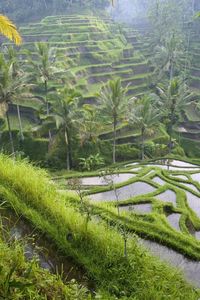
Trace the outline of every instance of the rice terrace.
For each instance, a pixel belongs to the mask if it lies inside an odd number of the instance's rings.
[[[0,9],[0,300],[90,300],[94,299],[111,300],[200,300],[200,51],[200,3],[196,0],[42,0],[20,0],[11,1],[1,0]]]

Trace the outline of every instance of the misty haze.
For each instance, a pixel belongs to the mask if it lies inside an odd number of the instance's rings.
[[[194,0],[19,0],[11,1],[0,0],[0,238],[0,300],[90,300],[94,299],[111,300],[200,300],[200,66],[200,1]]]

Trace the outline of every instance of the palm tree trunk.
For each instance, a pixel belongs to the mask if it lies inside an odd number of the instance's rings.
[[[70,157],[69,144],[69,140],[67,128],[65,127],[64,133],[65,137],[65,141],[67,150],[66,152],[67,160],[67,170],[70,170]]]
[[[21,118],[20,109],[19,105],[17,105],[17,112],[19,125],[20,133],[20,138],[23,142],[24,138],[22,126]]]
[[[13,139],[11,128],[10,123],[8,111],[6,111],[6,116],[7,122],[9,133],[10,142],[12,154],[15,156],[14,144]]]
[[[124,237],[124,257],[127,257],[127,239],[128,238]]]
[[[45,95],[46,107],[47,117],[49,114],[49,105],[47,97],[48,91],[48,85],[47,80],[44,81],[45,91]],[[51,131],[49,129],[49,141],[51,141],[52,137]]]
[[[113,163],[116,163],[116,130],[117,120],[116,116],[114,116],[113,125]]]
[[[141,137],[142,141],[141,146],[141,159],[144,160],[144,134],[145,130],[144,127],[142,127],[141,132]]]
[[[192,13],[194,17],[195,11],[195,0],[192,0]]]
[[[170,66],[170,82],[173,78],[173,63],[171,61]]]
[[[170,132],[169,135],[169,154],[171,154],[172,150],[172,132]]]

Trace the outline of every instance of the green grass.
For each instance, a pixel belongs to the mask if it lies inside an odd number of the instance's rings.
[[[36,257],[29,261],[24,258],[26,240],[16,241],[11,239],[8,244],[1,236],[5,236],[5,229],[1,227],[0,231],[1,235],[0,242],[0,264],[1,268],[0,277],[0,299],[12,300],[16,299],[20,300],[27,299],[36,299],[40,300],[51,299],[63,299],[76,300],[78,294],[78,299],[82,300],[91,299],[91,297],[86,288],[79,286],[74,282],[69,282],[68,284],[64,284],[61,278],[57,275],[50,274],[49,271],[42,269],[38,265]]]
[[[195,300],[199,298],[199,293],[184,281],[179,273],[172,268],[162,263],[157,259],[151,256],[140,246],[138,246],[134,236],[130,235],[128,241],[128,257],[124,257],[123,251],[124,247],[122,237],[115,228],[111,228],[103,222],[92,220],[87,224],[85,216],[80,213],[75,207],[77,207],[77,200],[71,193],[63,194],[58,193],[55,188],[49,181],[44,171],[37,169],[29,164],[25,161],[13,161],[5,156],[0,155],[0,179],[1,185],[0,190],[1,198],[43,232],[47,234],[62,252],[69,256],[73,257],[78,263],[84,266],[89,276],[95,283],[97,289],[101,289],[104,294],[103,299],[112,299],[112,295],[115,295],[121,299],[172,299],[188,299]],[[70,242],[66,240],[66,233],[72,233],[73,238]]]

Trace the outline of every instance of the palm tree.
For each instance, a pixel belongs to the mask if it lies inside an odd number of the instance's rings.
[[[39,42],[35,44],[36,52],[38,58],[37,60],[33,60],[30,52],[28,52],[29,58],[29,62],[33,67],[34,68],[33,72],[36,79],[37,81],[38,77],[39,77],[43,84],[44,88],[44,95],[46,107],[46,115],[48,116],[50,112],[50,110],[48,98],[48,85],[50,80],[55,77],[57,73],[62,72],[56,68],[55,65],[55,57],[56,59],[55,49],[51,48],[50,48],[48,44],[43,42]],[[51,140],[52,136],[51,137],[51,132],[49,129],[49,140]]]
[[[141,130],[141,157],[143,161],[144,159],[144,137],[147,132],[150,132],[153,127],[157,124],[159,119],[159,115],[158,110],[153,104],[155,101],[155,95],[149,94],[151,95],[145,95],[141,98],[137,100],[133,109],[131,112],[130,118],[130,122],[134,124],[137,124],[138,126]]]
[[[184,111],[187,106],[191,104],[192,98],[192,94],[188,88],[185,82],[182,82],[179,78],[175,77],[174,79],[170,81],[167,87],[165,87],[161,85],[157,87],[157,94],[158,94],[160,98],[160,102],[158,104],[162,116],[165,120],[166,125],[168,134],[169,134],[169,144],[168,142],[169,152],[171,153],[173,145],[172,139],[173,127],[179,122],[181,115]]]
[[[112,120],[113,132],[113,163],[117,162],[116,161],[116,132],[117,124],[124,119],[125,119],[126,114],[128,111],[129,103],[132,98],[128,99],[126,95],[127,91],[127,87],[125,88],[122,87],[120,79],[114,79],[116,80],[111,80],[105,85],[103,87],[100,92],[98,96],[98,101],[100,105],[100,111],[102,112],[103,116],[107,117]]]
[[[87,142],[91,142],[94,144],[96,144],[100,133],[102,128],[102,121],[101,123],[99,118],[98,111],[98,110],[96,106],[88,104],[84,104],[82,108],[82,117],[80,120],[79,125],[80,123],[79,132],[79,137],[81,145],[83,145]]]
[[[175,69],[179,69],[181,62],[181,58],[183,54],[182,43],[182,41],[179,36],[174,33],[165,41],[165,45],[155,47],[155,54],[152,62],[155,68],[154,72],[157,76],[159,82],[161,78],[162,78],[166,71],[169,75],[170,80],[172,80],[174,76]]]
[[[17,30],[16,26],[5,16],[4,15],[0,15],[0,34],[4,35],[4,36],[13,41],[16,45],[20,45],[22,43],[22,39],[18,31]]]
[[[14,153],[14,146],[11,128],[9,116],[8,109],[9,104],[14,103],[21,103],[22,100],[25,99],[31,95],[27,93],[27,91],[28,85],[26,79],[26,74],[20,74],[20,76],[13,76],[13,64],[6,61],[4,55],[0,53],[0,110],[3,115],[6,115],[7,123],[8,127],[11,146],[12,153]],[[23,132],[21,132],[21,135],[23,135]],[[22,127],[19,129],[22,130]]]
[[[72,137],[71,135],[72,131],[75,126],[77,120],[79,119],[80,115],[80,110],[78,107],[79,100],[81,95],[74,90],[74,89],[67,87],[64,88],[58,92],[58,99],[53,103],[52,104],[52,114],[49,116],[56,122],[56,126],[58,130],[58,131],[63,133],[66,146],[66,151],[67,169],[68,171],[71,167],[72,154],[71,151],[72,151],[71,146]]]
[[[10,70],[12,73],[12,77],[14,81],[17,77],[20,77],[22,81],[22,82],[26,83],[27,81],[27,76],[20,67],[19,62],[17,57],[17,53],[15,49],[13,47],[9,47],[7,50],[8,62],[7,62],[10,66]],[[24,140],[24,136],[23,131],[21,119],[20,107],[19,103],[16,103],[18,120],[20,133],[20,138],[22,141]],[[27,93],[26,97],[30,97]],[[27,86],[27,90],[28,88],[28,83]],[[29,86],[30,88],[30,85]],[[31,96],[32,97],[32,94]]]

